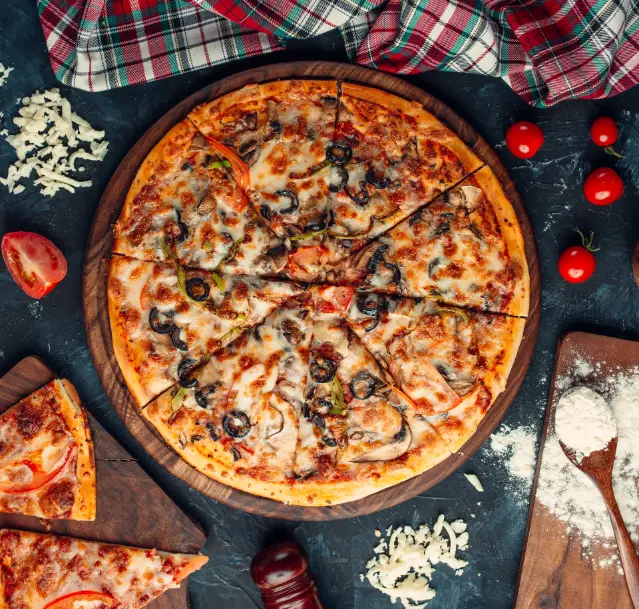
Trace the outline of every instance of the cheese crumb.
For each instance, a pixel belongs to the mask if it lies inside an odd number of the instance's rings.
[[[15,68],[9,67],[5,67],[1,62],[0,64],[0,87],[2,87],[5,83],[9,75],[13,70]]]
[[[480,481],[477,475],[465,473],[464,475],[470,484],[479,492],[483,492],[484,490],[483,486]]]
[[[469,539],[466,523],[459,519],[449,524],[442,513],[431,531],[427,525],[422,525],[416,530],[409,526],[390,528],[386,531],[387,539],[382,539],[374,550],[376,556],[367,563],[365,576],[373,587],[389,596],[394,604],[398,598],[406,609],[423,609],[436,594],[430,583],[437,564],[442,563],[454,570],[456,575],[461,575],[468,563],[456,556],[457,550],[467,550]]]
[[[104,131],[95,130],[87,121],[72,111],[69,101],[61,95],[59,89],[55,88],[41,93],[37,91],[30,97],[24,98],[13,123],[20,128],[20,132],[6,136],[6,141],[15,149],[18,159],[9,169],[6,177],[0,177],[0,184],[6,185],[10,193],[17,194],[24,191],[24,186],[18,182],[30,178],[34,171],[37,177],[32,183],[43,188],[39,191],[46,196],[52,196],[62,189],[74,192],[76,188],[92,186],[91,180],[83,181],[75,179],[68,174],[74,172],[83,172],[84,166],[78,166],[78,161],[102,161],[107,153],[108,147]]]

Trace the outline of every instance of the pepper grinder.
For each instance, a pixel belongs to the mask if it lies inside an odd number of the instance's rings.
[[[262,550],[253,558],[250,569],[252,579],[260,590],[265,609],[325,609],[319,599],[315,579],[309,568],[307,556],[299,544],[293,541],[289,541],[268,547]]]

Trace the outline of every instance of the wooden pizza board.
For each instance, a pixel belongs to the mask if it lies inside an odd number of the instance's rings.
[[[624,340],[580,332],[573,332],[565,335],[560,339],[550,391],[533,490],[527,531],[521,563],[515,609],[634,609],[623,577],[617,570],[616,566],[604,568],[599,566],[599,561],[609,556],[609,552],[594,547],[590,555],[583,552],[581,534],[577,532],[566,533],[564,524],[551,515],[537,499],[536,494],[541,463],[550,424],[554,417],[556,386],[557,379],[569,374],[576,358],[580,357],[591,363],[593,371],[587,378],[588,383],[597,383],[610,375],[620,373],[639,365],[639,342]]]
[[[47,521],[33,517],[0,513],[0,528],[14,528],[39,532],[66,535],[97,541],[122,544],[175,552],[198,553],[206,540],[206,535],[164,492],[123,448],[89,414],[89,421],[95,448],[97,495],[97,513],[95,522],[87,522],[56,520]],[[22,360],[0,379],[0,413],[45,384],[57,377],[40,358],[32,356]],[[180,588],[169,590],[147,605],[148,609],[183,609],[188,606],[187,584],[183,584]]]
[[[533,232],[522,201],[511,179],[494,151],[478,133],[457,114],[433,96],[395,76],[355,65],[320,61],[301,61],[264,66],[239,73],[215,82],[180,102],[161,118],[140,138],[120,164],[110,181],[99,203],[88,240],[83,277],[83,301],[86,335],[96,369],[107,394],[129,430],[149,453],[166,469],[199,491],[216,500],[251,513],[292,520],[330,520],[360,516],[399,504],[427,490],[448,476],[473,455],[495,429],[514,399],[526,373],[534,348],[540,313],[540,281],[539,264]],[[338,79],[374,87],[406,99],[417,101],[446,124],[493,170],[515,210],[522,229],[530,277],[530,310],[522,342],[505,390],[496,400],[474,434],[458,452],[421,475],[362,499],[330,507],[291,506],[236,490],[215,481],[194,469],[166,444],[158,432],[141,414],[125,383],[114,354],[107,305],[107,274],[113,236],[112,228],[117,220],[129,188],[141,163],[158,141],[196,106],[249,84],[291,78]]]

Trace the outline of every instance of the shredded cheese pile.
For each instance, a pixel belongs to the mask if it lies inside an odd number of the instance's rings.
[[[6,140],[16,151],[19,160],[11,165],[5,178],[0,177],[0,183],[6,186],[11,193],[18,194],[25,190],[25,186],[19,182],[30,177],[33,171],[37,176],[33,183],[42,187],[41,194],[52,197],[62,188],[74,193],[77,187],[88,187],[92,185],[92,181],[80,181],[68,175],[72,172],[83,172],[85,168],[75,164],[80,160],[102,161],[108,149],[108,142],[104,140],[105,131],[97,131],[85,120],[72,111],[69,101],[62,97],[58,89],[52,89],[42,93],[38,92],[22,100],[22,105],[13,121],[20,129],[19,133],[7,136]],[[81,142],[87,143],[88,147],[82,147]]]
[[[0,64],[0,87],[2,87],[6,81],[9,75],[13,70],[15,68],[9,67],[5,67],[1,62]]]
[[[466,523],[460,519],[448,524],[444,515],[440,515],[431,532],[427,525],[422,525],[416,530],[408,526],[388,529],[386,533],[388,540],[382,539],[375,549],[376,556],[366,564],[367,574],[361,576],[362,582],[365,576],[373,587],[390,596],[394,604],[398,598],[406,609],[423,609],[436,594],[430,583],[435,570],[434,565],[442,563],[455,570],[458,576],[469,563],[456,557],[457,550],[465,550],[468,546],[469,537],[466,531]],[[442,531],[446,531],[446,536],[442,536]]]

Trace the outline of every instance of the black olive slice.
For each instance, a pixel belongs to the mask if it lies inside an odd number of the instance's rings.
[[[149,323],[153,331],[159,334],[169,334],[174,329],[174,325],[170,323],[161,323],[159,320],[159,310],[155,307],[151,309],[149,316]]]
[[[314,407],[317,412],[323,415],[329,414],[330,410],[333,408],[333,403],[329,399],[325,398],[318,398],[314,403]]]
[[[401,282],[401,272],[399,268],[396,264],[389,263],[384,261],[383,264],[384,268],[391,273],[391,278],[389,282],[398,286]]]
[[[313,425],[314,425],[323,432],[326,428],[326,426],[324,418],[320,415],[314,412],[311,416],[311,421]]]
[[[180,328],[174,325],[170,333],[171,342],[175,348],[181,351],[188,351],[188,346],[185,342],[180,339]]]
[[[288,199],[290,203],[288,207],[280,209],[279,212],[281,214],[289,214],[295,212],[299,207],[299,202],[296,194],[291,191],[292,190],[283,189],[275,192],[276,195],[282,198]]]
[[[334,165],[342,166],[349,162],[352,158],[352,148],[346,141],[339,141],[331,144],[327,147],[326,154],[326,158]]]
[[[354,397],[360,400],[364,400],[373,395],[378,386],[382,384],[380,380],[366,370],[356,375],[351,381],[349,386]]]
[[[366,182],[362,180],[359,183],[360,190],[359,193],[354,193],[350,190],[348,186],[344,186],[344,190],[350,199],[358,205],[362,207],[366,206],[369,201],[370,196],[366,187]]]
[[[267,221],[271,221],[272,217],[272,213],[270,208],[267,204],[262,204],[260,207],[260,213]]]
[[[273,121],[270,121],[269,125],[271,129],[275,134],[279,134],[282,130],[282,126],[280,122],[276,120],[271,120]]]
[[[177,223],[180,229],[180,234],[177,238],[177,242],[183,242],[188,236],[188,229],[187,225],[183,222],[180,211],[176,208]]]
[[[440,263],[440,258],[436,257],[429,263],[428,267],[428,271],[429,277],[432,277],[434,273],[436,268]]]
[[[372,168],[368,168],[368,169],[365,175],[366,182],[367,182],[377,189],[386,189],[391,183],[390,178],[386,177],[378,178],[373,171]]]
[[[363,328],[365,332],[370,332],[374,330],[379,324],[379,320],[380,321],[378,316],[374,316],[369,319]]]
[[[218,441],[219,440],[219,436],[215,427],[212,423],[211,424],[210,422],[206,424],[206,427],[209,433],[210,438],[214,441]]]
[[[334,169],[340,179],[340,183],[333,183],[332,180],[328,189],[332,192],[338,192],[344,188],[347,184],[349,179],[349,175],[347,169],[341,166],[334,167]]]
[[[206,301],[210,292],[210,286],[201,278],[197,277],[186,280],[186,290],[187,294],[191,299],[199,302]]]
[[[197,379],[192,377],[188,377],[189,372],[197,363],[195,359],[186,358],[181,361],[177,368],[179,383],[181,387],[190,388],[196,386],[198,383]]]
[[[314,358],[310,366],[310,372],[311,376],[316,382],[323,383],[330,382],[335,376],[337,368],[336,364],[330,359],[320,355]]]
[[[235,447],[232,447],[231,452],[233,456],[233,458],[235,462],[240,460],[242,458],[241,455],[240,451]]]
[[[360,312],[367,315],[377,315],[379,311],[380,307],[380,299],[378,295],[370,293],[363,294],[359,294],[356,301],[357,307]]]
[[[303,233],[307,233],[321,231],[325,230],[327,228],[328,222],[327,223],[328,218],[325,214],[324,216],[316,221],[309,224],[303,227]]]
[[[389,245],[383,244],[374,252],[367,264],[367,271],[372,274],[376,273],[379,265],[387,251],[389,250]]]
[[[335,447],[337,446],[337,442],[334,438],[327,436],[322,436],[321,440],[326,446],[331,447]]]
[[[281,256],[286,253],[286,246],[283,244],[279,244],[269,249],[265,254],[265,256],[274,258],[277,257]]]
[[[207,397],[215,392],[216,388],[216,385],[209,385],[198,389],[195,393],[195,398],[196,402],[200,407],[205,409],[209,407]]]
[[[222,426],[225,432],[231,437],[236,438],[240,438],[245,436],[249,433],[251,428],[250,421],[247,415],[240,411],[232,410],[225,414],[222,422]]]

